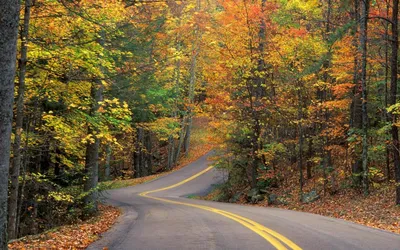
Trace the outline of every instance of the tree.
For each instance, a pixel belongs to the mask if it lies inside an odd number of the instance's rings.
[[[8,230],[10,239],[13,239],[17,237],[18,224],[17,226],[18,209],[19,178],[22,158],[21,147],[21,137],[23,128],[24,110],[25,81],[26,77],[28,43],[29,39],[29,31],[30,15],[32,4],[30,0],[26,0],[24,6],[24,15],[22,31],[20,37],[21,43],[19,63],[18,86],[18,91],[16,99],[15,129],[15,136],[13,148],[13,163],[10,169],[10,173],[11,183],[10,187],[9,210]]]
[[[361,9],[360,20],[360,39],[361,61],[361,79],[360,77],[361,85],[361,96],[362,102],[361,106],[362,112],[362,152],[363,186],[365,196],[369,193],[368,158],[368,129],[367,94],[367,58],[368,30],[369,4],[369,0],[361,0],[360,9]]]
[[[7,211],[8,189],[8,176],[9,166],[10,144],[11,129],[12,121],[12,109],[14,89],[14,84],[16,52],[19,16],[19,1],[15,0],[0,0],[0,14],[1,18],[0,27],[0,249],[7,249]]]
[[[391,69],[390,92],[390,105],[395,105],[397,102],[397,92],[398,70],[398,57],[399,37],[398,24],[399,0],[393,0],[392,7],[391,32],[392,30],[391,45]],[[396,122],[396,115],[392,115],[392,124],[391,128],[392,140],[392,151],[394,163],[395,172],[395,176],[397,184],[396,189],[396,204],[400,205],[400,156],[399,152],[400,148],[398,129]]]

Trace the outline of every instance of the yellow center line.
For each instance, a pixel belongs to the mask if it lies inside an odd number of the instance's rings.
[[[201,205],[170,200],[158,197],[148,196],[148,194],[162,191],[171,189],[177,187],[186,183],[194,179],[214,168],[211,166],[202,171],[184,180],[173,185],[158,189],[149,191],[146,191],[139,194],[140,196],[152,199],[169,203],[183,205],[197,208],[216,213],[235,221],[251,230],[259,235],[267,241],[277,249],[280,250],[286,250],[288,249],[281,243],[282,241],[285,245],[294,250],[303,250],[290,240],[284,236],[275,231],[247,218],[223,210]]]

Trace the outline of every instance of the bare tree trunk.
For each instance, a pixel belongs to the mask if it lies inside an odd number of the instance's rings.
[[[367,100],[367,42],[368,27],[369,5],[369,0],[361,0],[361,9],[360,32],[361,61],[361,75],[362,103],[361,107],[362,107],[362,151],[363,187],[364,193],[366,196],[369,192],[368,167],[368,140],[367,142],[368,134],[368,123]]]
[[[26,172],[28,161],[28,156],[26,152],[25,153],[23,159],[22,167],[22,171],[20,175],[21,177],[22,175],[22,181],[19,193],[18,202],[18,210],[17,214],[18,214],[17,218],[16,229],[16,238],[18,238],[19,237],[20,227],[19,228],[20,222],[22,209],[23,201],[25,193],[26,177]],[[25,152],[28,148],[30,137],[29,138],[30,124],[30,120],[28,116],[28,119],[26,123],[26,134],[25,145],[24,144]]]
[[[179,139],[178,144],[174,158],[174,166],[177,166],[180,156],[182,147],[183,143],[184,145],[186,127],[187,117],[184,116],[182,121],[181,130],[179,135]]]
[[[312,142],[312,138],[309,138],[308,148],[308,152],[307,167],[306,173],[307,177],[308,180],[312,178],[312,164],[313,166],[312,159],[312,152],[313,154],[312,147],[313,143]]]
[[[299,180],[300,190],[300,199],[302,198],[303,194],[304,179],[303,172],[303,151],[304,137],[302,121],[303,117],[302,97],[301,90],[302,86],[300,86],[298,90],[298,135],[299,137],[298,141],[299,145],[298,160]]]
[[[21,151],[21,137],[24,115],[24,104],[25,82],[26,75],[27,55],[29,36],[29,26],[30,18],[31,0],[25,0],[24,17],[24,22],[20,38],[21,38],[21,48],[19,64],[19,83],[16,101],[15,128],[15,138],[13,148],[13,163],[10,169],[10,175],[11,181],[9,199],[9,208],[8,229],[9,239],[15,239],[17,230],[17,218],[18,214],[17,212],[18,202],[19,180],[22,156]]]
[[[387,21],[385,24],[385,83],[384,92],[385,90],[384,97],[384,106],[386,110],[387,109],[389,104],[388,99],[389,93],[388,93],[389,71],[389,24]],[[385,159],[386,167],[386,171],[387,181],[389,182],[391,178],[390,163],[390,148],[389,144],[386,144],[386,155]],[[384,112],[385,120],[386,122],[390,122],[390,118],[388,112],[385,110]],[[386,6],[386,15],[389,16],[389,12],[390,8],[389,1],[387,1]]]
[[[174,164],[175,153],[174,152],[174,139],[172,135],[171,134],[168,138],[168,160],[167,166],[168,170],[171,170],[173,168]]]
[[[152,169],[153,165],[153,161],[152,146],[152,135],[150,130],[148,130],[146,135],[145,138],[146,154],[146,158],[147,166],[146,175],[151,175],[153,171]]]
[[[398,69],[398,48],[399,44],[398,39],[398,10],[399,0],[393,0],[392,15],[392,32],[391,47],[392,51],[391,58],[391,76],[390,99],[390,105],[396,104],[397,100],[397,91]],[[395,124],[397,120],[395,115],[391,113],[392,119],[392,123],[391,131],[393,143],[392,147],[394,147],[392,151],[394,162],[396,184],[396,204],[400,206],[400,157],[399,152],[400,146],[399,139],[398,128]]]
[[[18,27],[20,6],[19,5],[19,0],[0,0],[0,15],[1,19],[0,26],[0,249],[7,249],[8,236],[7,235],[7,212],[8,190],[8,180],[10,153],[11,134],[12,122],[13,100],[14,92],[15,62],[16,58]]]
[[[136,143],[136,147],[134,160],[135,168],[135,172],[134,174],[135,178],[143,177],[144,175],[144,170],[143,172],[144,164],[145,164],[143,160],[143,149],[144,133],[143,128],[139,127],[137,129]]]
[[[110,178],[110,166],[112,150],[110,143],[109,142],[106,146],[106,157],[105,161],[104,178],[105,180],[109,180]]]

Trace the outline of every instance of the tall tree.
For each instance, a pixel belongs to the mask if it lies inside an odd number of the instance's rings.
[[[100,104],[103,100],[104,85],[100,75],[96,77],[100,78],[94,80],[91,84],[91,96],[92,102],[90,110],[89,115],[95,122],[91,124],[88,124],[88,135],[93,136],[93,140],[88,142],[86,148],[85,168],[86,178],[87,178],[84,184],[84,191],[88,193],[84,201],[89,213],[95,213],[98,208],[98,195],[97,188],[99,176],[99,157],[100,139],[98,135],[100,132],[98,126],[96,126],[97,121],[99,118],[99,112]],[[98,41],[98,44],[103,48],[105,44],[105,31],[100,29]],[[100,74],[104,74],[104,67],[100,66]]]
[[[362,125],[361,102],[362,104],[360,89],[361,91],[359,71],[360,70],[359,49],[359,45],[358,30],[360,22],[360,17],[359,10],[360,6],[359,4],[359,0],[354,0],[354,5],[353,7],[352,18],[355,24],[353,25],[352,32],[353,37],[352,42],[353,47],[357,49],[354,55],[353,81],[354,86],[353,88],[351,108],[350,115],[350,127],[354,130],[362,130]],[[357,152],[356,158],[352,166],[352,175],[353,181],[355,186],[361,186],[361,182],[362,176],[361,177],[362,169],[362,159]]]
[[[9,155],[10,157],[10,138],[11,134],[14,87],[15,68],[17,37],[18,33],[19,11],[20,11],[19,0],[0,0],[0,77],[0,249],[7,249],[7,211],[8,189]]]
[[[185,155],[188,156],[189,151],[190,141],[192,126],[193,111],[195,91],[196,79],[197,81],[196,75],[198,55],[199,55],[201,33],[197,19],[195,26],[194,34],[195,32],[195,38],[190,66],[190,76],[188,89],[189,105],[185,136],[184,147]],[[201,9],[201,0],[196,0],[195,16],[198,15]]]
[[[361,61],[361,87],[362,95],[361,93],[362,103],[362,158],[363,180],[363,185],[364,193],[369,194],[368,166],[368,113],[367,106],[368,102],[367,95],[367,61],[368,27],[369,7],[370,3],[369,0],[361,0],[360,9],[361,7],[360,34],[360,39]]]
[[[96,189],[98,182],[98,168],[100,140],[97,135],[99,131],[93,124],[89,124],[88,129],[88,134],[94,137],[93,141],[88,141],[86,148],[86,157],[85,166],[86,180],[84,186],[84,191],[88,193],[85,199],[85,205],[89,207],[87,207],[89,213],[93,213],[97,211],[97,204],[98,194]],[[104,87],[100,80],[96,80],[92,85],[91,90],[92,106],[90,110],[89,115],[95,119],[98,113],[99,108],[99,104],[103,99],[103,91]]]
[[[31,6],[31,0],[25,0],[23,25],[20,37],[21,41],[21,45],[19,63],[18,86],[18,91],[16,99],[15,130],[15,136],[13,148],[13,163],[10,169],[10,177],[11,179],[9,205],[9,215],[8,228],[9,238],[13,239],[17,237],[17,227],[18,229],[17,220],[18,202],[19,180],[22,156],[21,149],[21,136],[23,128],[24,110],[25,81],[26,77],[27,56],[29,35],[29,29]]]
[[[398,70],[398,49],[399,45],[398,36],[398,14],[399,0],[393,0],[392,7],[391,32],[392,30],[391,47],[391,70],[390,93],[390,105],[395,105],[397,101],[397,92]],[[391,129],[392,139],[392,151],[394,163],[395,170],[396,184],[396,204],[400,205],[400,157],[399,153],[400,147],[398,128],[396,122],[397,120],[395,115],[391,114],[392,118],[392,125]]]

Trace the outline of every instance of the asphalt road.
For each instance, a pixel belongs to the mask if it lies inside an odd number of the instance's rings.
[[[224,178],[224,174],[208,167],[210,163],[206,156],[193,163],[177,171],[153,181],[136,186],[108,191],[106,195],[106,201],[111,204],[122,208],[124,212],[114,227],[102,236],[100,240],[91,245],[88,249],[101,249],[105,248],[118,250],[143,249],[155,250],[160,249],[176,250],[183,249],[302,249],[330,250],[339,249],[347,250],[356,249],[387,249],[400,250],[400,235],[395,234],[359,225],[341,220],[306,213],[273,208],[254,207],[190,199],[185,197],[192,194],[205,194],[212,188],[212,184],[222,182]]]

